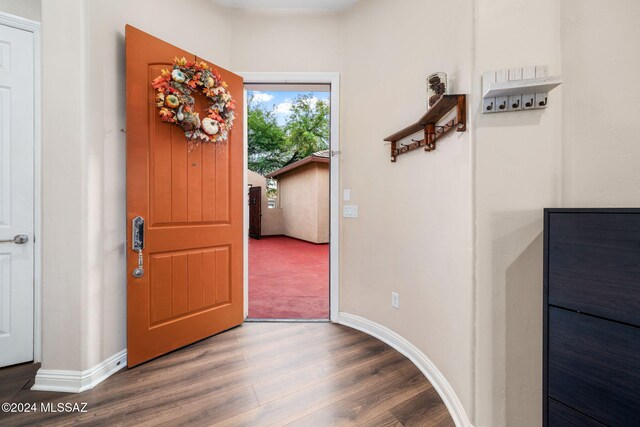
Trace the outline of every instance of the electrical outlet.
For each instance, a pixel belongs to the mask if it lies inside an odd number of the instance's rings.
[[[399,295],[399,294],[395,292],[392,292],[391,297],[391,304],[393,308],[399,309],[400,302]]]

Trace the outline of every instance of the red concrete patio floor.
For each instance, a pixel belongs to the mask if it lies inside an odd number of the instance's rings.
[[[282,236],[269,236],[258,240],[249,238],[249,318],[258,319],[329,319],[329,244],[318,245]]]

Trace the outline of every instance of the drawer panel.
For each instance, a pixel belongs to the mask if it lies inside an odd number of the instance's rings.
[[[634,425],[640,418],[640,328],[600,319],[550,306],[549,311],[548,374],[548,393],[550,397],[608,425]]]
[[[550,304],[568,308],[640,326],[640,214],[584,213],[549,213],[548,254],[548,300]]]
[[[551,399],[548,399],[548,427],[605,427],[605,425],[566,406]]]

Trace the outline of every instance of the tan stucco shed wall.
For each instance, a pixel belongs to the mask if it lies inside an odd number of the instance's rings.
[[[330,207],[330,171],[328,163],[316,163],[316,177],[317,181],[316,188],[318,192],[317,217],[317,230],[319,242],[317,243],[329,243],[329,229]]]
[[[329,164],[313,162],[278,176],[278,187],[280,206],[283,212],[284,222],[284,235],[315,243],[329,243]]]
[[[268,200],[266,192],[267,188],[267,181],[265,177],[255,172],[249,170],[247,171],[248,183],[250,186],[262,188],[261,195],[261,209],[262,213],[261,224],[261,236],[281,235],[284,234],[284,222],[282,209],[280,207],[268,209]]]

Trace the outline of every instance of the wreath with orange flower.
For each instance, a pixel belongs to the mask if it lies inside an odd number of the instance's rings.
[[[208,142],[221,142],[226,141],[232,128],[235,115],[235,103],[228,89],[228,85],[222,79],[218,71],[209,67],[205,62],[190,62],[183,58],[175,57],[172,71],[163,68],[160,75],[153,80],[152,86],[156,91],[156,102],[161,120],[165,122],[175,124],[184,130],[186,138],[191,143]],[[192,95],[194,91],[200,91],[207,99],[208,105],[205,111],[206,117],[201,120],[199,113],[195,111],[195,101]]]

